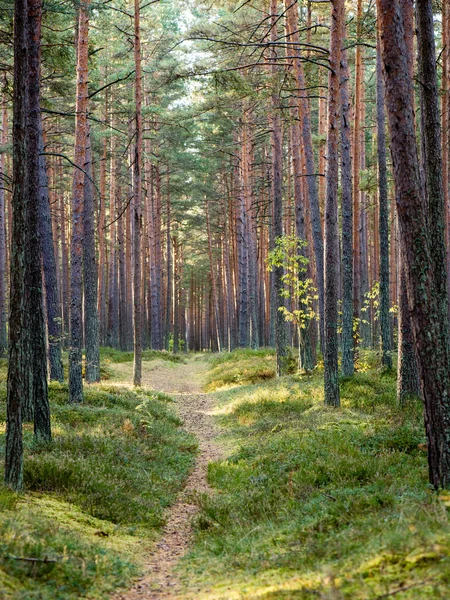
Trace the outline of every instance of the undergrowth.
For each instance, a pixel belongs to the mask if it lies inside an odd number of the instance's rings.
[[[450,596],[450,529],[447,512],[450,495],[435,493],[428,484],[426,452],[421,404],[413,401],[404,411],[397,406],[395,374],[377,370],[373,353],[360,357],[360,371],[352,378],[341,381],[342,407],[337,410],[323,406],[323,374],[319,371],[310,376],[290,376],[250,386],[235,387],[215,393],[220,403],[219,418],[224,428],[228,446],[234,449],[225,460],[209,464],[208,478],[214,493],[198,497],[200,511],[196,521],[196,542],[193,550],[183,563],[183,576],[187,586],[186,598],[304,599],[308,598],[374,600],[393,596],[403,599],[444,599]],[[223,377],[216,367],[225,364],[236,372],[258,366],[266,355],[246,353],[242,357],[239,352],[212,360],[209,382],[210,388],[222,386]]]
[[[24,476],[25,494],[18,496],[0,486],[0,597],[17,599],[64,600],[79,598],[105,598],[111,590],[125,583],[139,571],[146,549],[164,523],[164,509],[173,502],[192,463],[196,447],[194,438],[182,430],[169,396],[110,385],[86,386],[84,404],[69,405],[67,385],[52,383],[50,387],[53,439],[51,444],[35,445],[31,425],[24,425]],[[4,460],[5,382],[0,384],[0,407],[0,462]]]
[[[211,370],[208,376],[206,386],[206,391],[213,391],[222,388],[240,385],[253,384],[275,378],[276,372],[275,353],[273,349],[269,348],[263,348],[256,350],[241,348],[230,352],[226,352],[214,355],[210,358]],[[292,356],[290,368],[294,371],[296,366],[296,361]]]

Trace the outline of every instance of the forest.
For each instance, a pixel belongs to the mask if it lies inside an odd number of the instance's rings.
[[[449,599],[450,584],[450,0],[0,0],[0,600],[151,599],[230,600],[321,599],[326,600]]]

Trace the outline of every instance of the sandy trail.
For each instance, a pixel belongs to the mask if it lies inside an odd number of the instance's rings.
[[[202,376],[205,371],[205,362],[193,359],[184,364],[173,366],[160,361],[143,366],[143,386],[168,393],[176,400],[178,413],[184,423],[184,428],[196,436],[199,444],[199,453],[193,470],[187,480],[186,484],[177,501],[169,510],[168,520],[160,538],[145,564],[145,574],[131,589],[114,595],[112,600],[131,600],[180,598],[180,586],[175,570],[175,566],[188,549],[192,538],[191,521],[196,512],[196,506],[189,502],[193,492],[208,493],[206,477],[208,462],[220,459],[222,454],[221,449],[214,440],[218,430],[214,425],[212,413],[215,407],[215,401],[213,396],[201,393]]]

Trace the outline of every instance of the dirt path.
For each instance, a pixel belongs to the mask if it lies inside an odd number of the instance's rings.
[[[190,501],[193,492],[207,492],[206,472],[208,463],[221,457],[221,449],[214,441],[217,431],[214,425],[212,413],[215,407],[214,396],[201,393],[201,382],[206,363],[194,359],[185,364],[173,366],[162,362],[152,363],[143,369],[143,386],[169,393],[176,399],[178,412],[184,423],[184,428],[197,437],[200,451],[196,463],[178,500],[170,509],[167,524],[153,552],[149,557],[145,567],[145,575],[134,586],[131,590],[114,595],[112,600],[141,600],[179,598],[179,582],[174,570],[177,563],[189,547],[192,535],[191,521],[197,509]]]

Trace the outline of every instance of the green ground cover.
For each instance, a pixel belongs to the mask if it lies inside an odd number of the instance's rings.
[[[111,382],[86,387],[85,402],[81,405],[67,405],[68,390],[66,385],[52,383],[50,389],[53,435],[52,444],[38,446],[33,442],[32,425],[25,425],[25,444],[24,495],[15,495],[0,485],[0,597],[24,600],[68,600],[78,598],[105,598],[112,589],[125,584],[139,572],[144,558],[164,522],[164,511],[174,500],[192,464],[196,450],[196,440],[181,429],[181,424],[173,409],[171,398],[162,394],[114,386],[113,356],[109,364]],[[6,377],[3,367],[0,386],[0,464],[4,458],[4,448]]]
[[[244,386],[235,385],[246,380],[245,372],[259,370],[262,359],[273,369],[272,355],[247,351],[213,359],[207,386],[215,391],[220,402],[219,417],[230,452],[224,460],[210,464],[208,476],[214,494],[199,498],[200,512],[196,522],[196,541],[193,550],[183,561],[182,573],[186,586],[186,598],[263,599],[377,599],[393,597],[404,599],[448,598],[450,594],[450,530],[447,507],[450,503],[450,495],[436,493],[428,486],[426,450],[420,402],[413,402],[404,410],[397,407],[395,374],[378,370],[374,353],[363,354],[355,378],[342,381],[342,408],[338,410],[323,407],[323,375],[320,369],[311,376],[294,375]],[[228,371],[237,373],[234,388],[223,376],[223,364]]]

